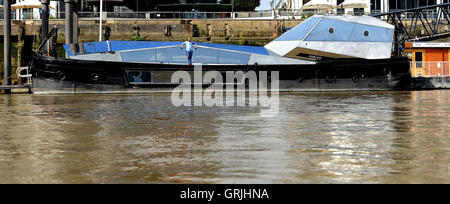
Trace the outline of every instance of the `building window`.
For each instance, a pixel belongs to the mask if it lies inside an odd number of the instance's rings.
[[[381,0],[371,0],[371,10],[381,10]]]
[[[364,8],[355,8],[353,9],[354,15],[359,16],[365,15],[364,14]]]
[[[397,10],[397,0],[392,0],[388,2],[389,4],[389,9],[392,10]]]
[[[422,68],[423,54],[422,52],[415,52],[415,56],[416,68]]]

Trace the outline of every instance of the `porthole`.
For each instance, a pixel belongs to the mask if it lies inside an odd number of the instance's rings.
[[[371,34],[370,33],[369,31],[364,31],[364,33],[363,33],[365,37],[367,37]]]
[[[336,30],[332,27],[331,26],[328,30],[330,34],[333,34],[335,31]]]

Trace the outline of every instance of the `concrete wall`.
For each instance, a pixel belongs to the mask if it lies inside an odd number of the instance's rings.
[[[183,40],[189,36],[194,36],[194,39],[200,41],[213,41],[217,42],[236,41],[250,41],[260,45],[269,42],[278,36],[279,32],[282,28],[295,26],[301,22],[300,20],[285,20],[281,21],[269,20],[107,20],[103,25],[111,27],[111,35],[110,40],[132,40],[132,36],[137,34],[136,28],[139,27],[140,38],[145,40],[162,41],[178,41]],[[80,34],[80,42],[98,41],[99,24],[99,20],[79,20]],[[26,20],[28,21],[14,21],[12,28],[13,35],[17,35],[19,26],[24,26],[26,31],[26,35],[38,35],[41,21]],[[50,27],[55,26],[59,28],[59,42],[64,43],[64,20],[50,20]],[[166,36],[164,29],[167,25],[171,27],[171,36]],[[0,29],[3,29],[3,22],[0,22]]]

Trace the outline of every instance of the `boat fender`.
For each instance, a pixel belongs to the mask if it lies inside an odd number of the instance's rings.
[[[386,67],[387,68],[384,68],[383,72],[385,76],[390,76],[392,72],[390,68]]]
[[[62,71],[57,71],[56,74],[56,79],[60,81],[64,81],[66,78],[66,76],[64,72]]]
[[[353,82],[358,83],[360,79],[359,76],[353,76],[352,79]]]

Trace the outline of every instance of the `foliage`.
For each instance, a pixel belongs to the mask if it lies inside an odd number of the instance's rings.
[[[130,9],[134,11],[150,11],[154,10],[155,6],[158,4],[166,4],[179,3],[179,0],[124,0],[122,4],[126,6]]]
[[[156,5],[159,4],[177,4],[181,2],[178,0],[124,0],[123,4],[134,11],[149,11],[154,10]],[[234,0],[235,10],[238,11],[254,11],[254,9],[260,5],[260,0]],[[220,4],[232,4],[232,0],[222,0]]]
[[[256,7],[260,6],[260,0],[234,0],[234,4],[236,12],[237,11],[254,11]],[[232,4],[232,0],[223,0],[222,3],[225,4]]]
[[[422,32],[425,30],[422,28],[417,28],[414,33],[415,33],[415,36],[422,36]]]
[[[134,34],[136,35],[132,35],[131,38],[132,41],[146,41],[147,39],[147,37],[145,36],[141,36]]]
[[[200,30],[198,25],[194,24],[193,27],[193,37],[200,37]]]

